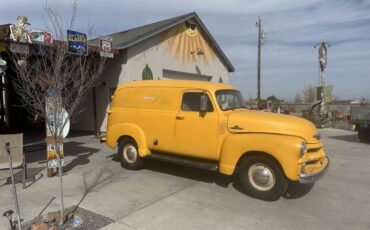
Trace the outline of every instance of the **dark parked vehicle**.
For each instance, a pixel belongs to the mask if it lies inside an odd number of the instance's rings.
[[[358,132],[358,136],[361,141],[366,143],[370,143],[370,105],[368,104],[357,104],[359,105],[355,105],[351,106],[351,123],[355,125],[355,127]]]

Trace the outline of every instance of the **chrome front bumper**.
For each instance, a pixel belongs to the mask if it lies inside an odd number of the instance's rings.
[[[319,180],[319,179],[325,175],[329,167],[329,159],[330,158],[326,157],[327,161],[326,165],[319,171],[314,173],[308,174],[301,173],[299,178],[299,182],[303,184],[307,184],[314,183]],[[302,168],[303,170],[303,165]]]

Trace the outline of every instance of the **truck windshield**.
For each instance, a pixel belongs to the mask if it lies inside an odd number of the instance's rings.
[[[236,90],[219,90],[217,91],[216,92],[216,98],[219,106],[223,111],[228,110],[232,110],[242,108],[247,108],[245,104],[242,96],[240,92]]]

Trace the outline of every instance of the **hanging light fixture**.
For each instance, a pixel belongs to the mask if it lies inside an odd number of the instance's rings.
[[[7,67],[7,62],[0,57],[0,73],[2,73],[6,71]]]

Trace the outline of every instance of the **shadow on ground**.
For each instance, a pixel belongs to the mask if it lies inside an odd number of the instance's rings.
[[[83,194],[81,198],[77,204],[75,206],[73,210],[74,211],[77,209],[84,200],[88,194],[108,184],[112,183],[120,178],[120,175],[118,174],[108,166],[105,166],[99,169],[89,170],[91,171],[85,172],[82,176],[81,187],[80,189],[82,190]]]
[[[237,179],[236,175],[230,176],[224,175],[217,172],[213,172],[201,169],[172,164],[170,163],[147,159],[145,163],[145,169],[161,173],[163,173],[179,177],[207,183],[213,183],[221,187],[227,188],[231,185],[238,191],[244,194],[253,198],[250,194],[244,191]],[[306,185],[293,182],[289,182],[287,192],[282,196],[286,199],[296,199],[300,198],[304,196],[313,188],[313,184]],[[117,158],[113,157],[113,161],[118,161]],[[279,199],[273,200],[265,200],[268,201],[275,201]]]
[[[31,167],[27,167],[26,183],[26,187],[28,187],[39,180],[44,175],[41,173],[46,167],[46,149],[45,144],[41,144],[30,147],[25,148],[26,158],[26,163],[28,164],[37,162],[36,163],[40,164],[40,167],[35,167],[34,165]],[[71,170],[77,166],[81,165],[85,165],[90,162],[89,157],[100,150],[98,149],[82,146],[85,143],[73,141],[68,142],[64,143],[64,152],[66,157],[70,156],[74,157],[70,162],[66,161],[66,164],[63,168],[63,172],[66,173]],[[23,170],[17,170],[14,176],[15,183],[22,183],[23,179]],[[0,187],[10,183],[9,180],[10,180],[8,176],[0,179],[2,181],[4,181],[4,184],[0,185]]]
[[[329,136],[328,138],[339,140],[350,142],[358,143],[362,143],[358,138],[357,134],[352,134],[354,135],[349,135],[333,136]]]
[[[300,198],[304,196],[310,192],[314,186],[314,184],[301,184],[297,182],[289,182],[288,185],[288,189],[285,195],[282,196],[286,199],[295,199]]]
[[[64,150],[65,156],[71,156],[75,157],[72,161],[68,163],[63,167],[63,172],[67,172],[71,170],[75,167],[79,165],[85,165],[89,163],[90,161],[88,158],[93,154],[99,151],[99,149],[82,146],[85,143],[73,141],[71,141],[64,144]]]
[[[72,130],[68,135],[67,139],[68,138],[72,138],[84,136],[89,136],[94,135],[94,132],[90,131],[80,131]]]
[[[183,166],[154,160],[146,159],[145,164],[145,169],[157,172],[168,174],[175,176],[203,182],[208,183],[214,183],[222,187],[227,187],[233,183],[234,179],[232,176],[228,176],[215,172],[205,170],[201,169]]]
[[[281,196],[285,199],[298,199],[302,197],[303,197],[310,192],[314,185],[315,184],[301,184],[297,182],[289,181],[288,183],[288,187],[286,193]],[[243,189],[238,182],[235,183],[234,181],[233,186],[234,188],[240,192],[250,197],[255,198],[253,195],[243,190]],[[263,201],[273,202],[278,200],[281,198],[276,198],[278,199],[266,199]]]
[[[98,152],[99,149],[82,146],[85,144],[82,142],[71,141],[64,143],[64,153],[66,157],[69,156],[76,157],[63,168],[65,172],[69,171],[78,165],[84,165],[90,162],[88,158],[94,153]],[[29,163],[37,162],[40,164],[46,163],[46,148],[45,144],[42,144],[34,146],[25,148],[26,156],[26,162]]]

